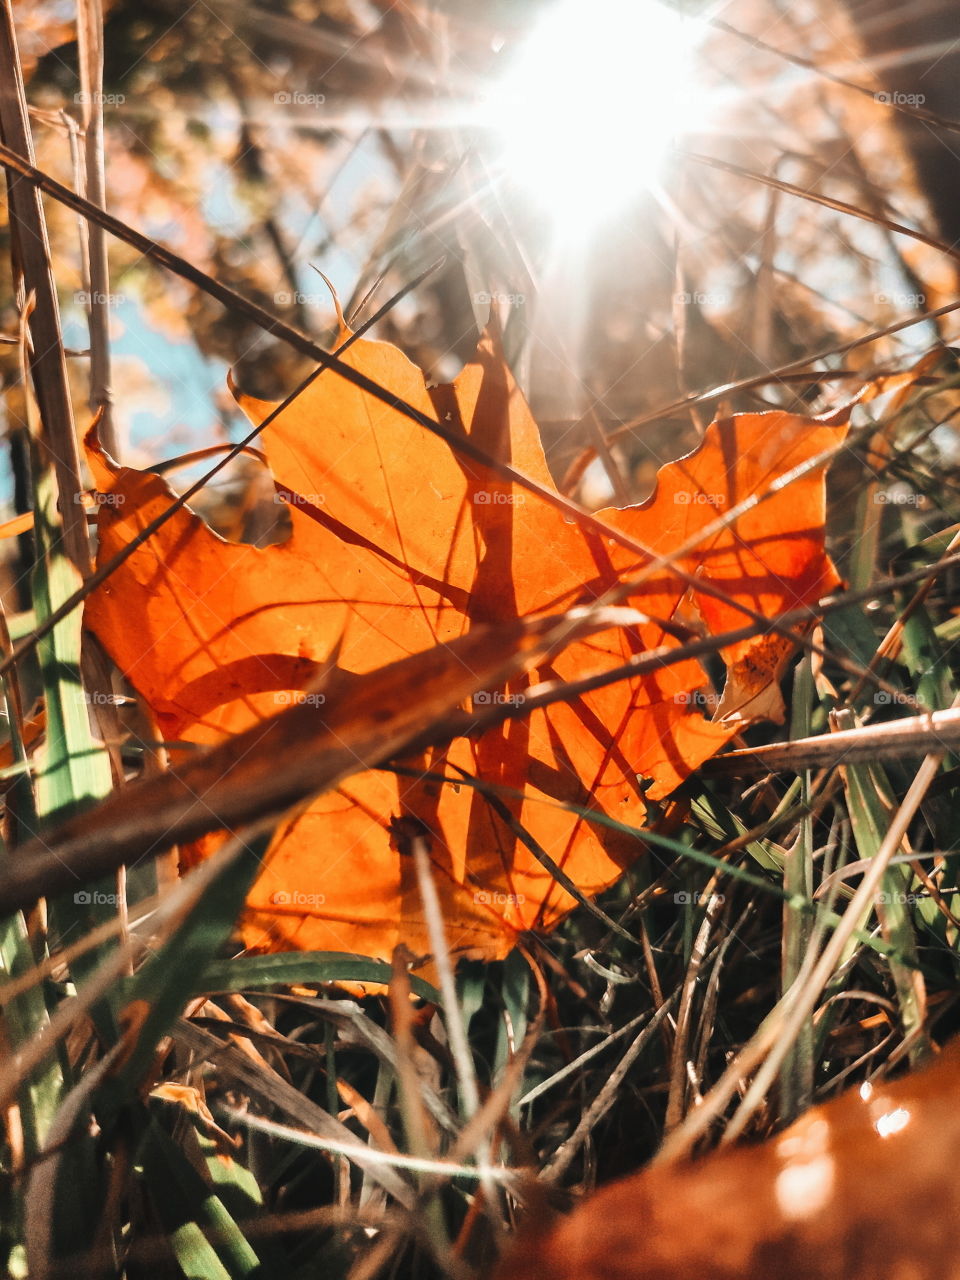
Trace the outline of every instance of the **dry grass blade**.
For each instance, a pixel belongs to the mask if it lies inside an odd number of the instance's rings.
[[[802,188],[778,178],[763,174],[715,157],[689,152],[685,152],[688,158],[706,166],[771,187],[783,193],[790,194],[844,214],[873,223],[889,231],[908,237],[939,251],[952,258],[960,260],[960,251],[934,237],[873,212],[823,194]]]
[[[768,43],[755,35],[737,28],[717,18],[711,18],[711,25],[754,48],[758,48],[774,54],[778,57],[815,75],[868,98],[904,115],[922,120],[935,127],[960,134],[960,122],[928,110],[919,105],[900,101],[902,95],[878,94],[874,85],[858,84],[820,65],[813,60]]]
[[[82,574],[89,570],[90,558],[84,510],[74,499],[81,489],[79,458],[60,322],[60,315],[44,214],[38,190],[11,171],[7,178],[20,306],[31,293],[36,301],[29,318],[31,372],[45,440],[55,466],[62,503],[65,542],[69,556]],[[26,100],[21,72],[11,0],[4,0],[0,22],[0,132],[5,147],[28,163],[33,154]]]
[[[184,1020],[174,1029],[175,1038],[200,1058],[214,1061],[220,1073],[236,1082],[262,1106],[278,1109],[311,1132],[337,1145],[335,1149],[348,1154],[354,1163],[364,1169],[400,1203],[410,1207],[413,1202],[413,1193],[409,1185],[392,1169],[390,1158],[372,1150],[353,1135],[347,1128],[276,1073],[254,1064],[237,1046],[226,1043],[202,1028]]]
[[[575,1130],[564,1142],[549,1161],[542,1175],[547,1181],[558,1181],[567,1170],[599,1121],[614,1103],[618,1091],[626,1078],[631,1067],[649,1043],[660,1026],[670,1014],[681,995],[678,990],[663,1003],[639,1033],[610,1074],[604,1086],[583,1114]]]
[[[865,335],[783,364],[772,370],[727,382],[669,401],[632,418],[608,434],[608,444],[646,424],[702,404],[721,401],[736,393],[774,384],[782,379],[791,380],[804,370],[809,382],[815,383],[822,377],[829,379],[835,376],[835,371],[812,368],[834,357],[842,356],[890,336],[895,335],[924,322],[937,319],[960,310],[960,301],[955,301],[873,330]]]
[[[103,141],[103,77],[104,57],[102,0],[78,0],[78,55],[80,64],[85,196],[95,205],[105,207],[105,183]],[[113,419],[109,317],[110,290],[106,238],[102,227],[87,220],[84,224],[87,242],[88,277],[87,286],[90,323],[90,407],[94,414],[100,413],[99,428],[106,445],[116,456],[120,456]]]
[[[907,756],[922,756],[933,750],[941,749],[946,752],[960,744],[960,710],[950,709],[873,725],[866,725],[821,736],[799,739],[786,743],[733,751],[708,763],[705,767],[710,773],[723,774],[753,773],[778,770],[791,771],[807,768],[826,768],[849,763],[898,759]]]

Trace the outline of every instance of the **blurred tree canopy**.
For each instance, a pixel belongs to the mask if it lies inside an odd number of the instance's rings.
[[[884,96],[925,97],[943,111],[944,46],[959,33],[960,16],[944,4],[924,9],[911,29],[910,7],[737,0],[703,39],[697,71],[718,104],[684,148],[857,208],[859,218],[679,153],[656,185],[582,249],[558,256],[548,226],[496,172],[497,155],[474,112],[546,4],[515,0],[396,5],[385,0],[283,0],[268,7],[237,0],[190,5],[180,0],[113,0],[106,9],[104,105],[107,207],[275,314],[326,341],[335,333],[335,308],[320,271],[332,280],[348,317],[363,319],[431,264],[443,264],[378,327],[436,377],[449,378],[469,356],[493,295],[511,358],[542,422],[554,467],[588,501],[645,493],[655,464],[690,447],[713,408],[668,408],[687,393],[765,374],[955,299],[956,259],[870,219],[883,218],[953,239],[958,167],[951,136],[892,108]],[[222,380],[228,365],[250,391],[279,398],[306,369],[300,357],[125,247],[110,243],[110,275],[117,348],[115,394],[124,450],[158,459],[230,434],[237,417]],[[67,5],[44,0],[19,6],[39,163],[66,183],[76,181],[71,139],[79,80]],[[827,359],[838,378],[768,382],[726,397],[726,408],[810,404],[842,394],[844,372],[896,365],[956,328],[951,315]],[[71,333],[83,347],[82,312],[68,291],[84,282],[74,217],[48,203]],[[860,86],[860,92],[785,59],[777,49]],[[605,457],[606,476],[584,465],[586,447]],[[3,300],[6,333],[16,330],[10,295]],[[649,103],[634,122],[638,133],[652,126]],[[7,356],[7,387],[16,382],[15,359]]]

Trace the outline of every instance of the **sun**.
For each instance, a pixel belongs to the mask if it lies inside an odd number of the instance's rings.
[[[589,238],[639,194],[656,183],[663,161],[678,135],[690,133],[706,120],[707,104],[696,73],[695,53],[703,38],[704,24],[657,0],[555,0],[512,57],[506,72],[487,102],[487,126],[494,134],[498,163],[505,180],[520,189],[550,220],[558,241],[577,241]]]

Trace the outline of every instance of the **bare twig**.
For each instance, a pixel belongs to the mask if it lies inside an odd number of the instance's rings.
[[[78,42],[81,95],[81,118],[84,134],[85,194],[92,204],[105,208],[103,112],[103,23],[102,0],[78,0]],[[118,444],[113,420],[109,336],[109,313],[110,295],[106,240],[103,228],[88,219],[85,224],[89,260],[88,305],[90,340],[89,402],[92,413],[99,414],[98,430],[105,447],[114,457],[119,457]]]
[[[28,322],[31,339],[30,364],[32,381],[42,423],[43,440],[52,457],[58,484],[66,552],[84,577],[90,570],[90,554],[85,513],[78,499],[81,489],[79,456],[62,337],[58,301],[52,271],[45,218],[38,188],[12,168],[7,175],[11,229],[21,307],[31,292],[35,297],[35,306]],[[25,158],[20,162],[32,170],[33,149],[12,9],[12,0],[4,0],[0,20],[0,129],[4,150]]]
[[[868,725],[824,735],[800,739],[785,743],[735,751],[711,761],[705,767],[709,772],[729,774],[830,767],[839,765],[923,755],[934,750],[948,751],[960,745],[960,710],[949,709],[880,724]]]

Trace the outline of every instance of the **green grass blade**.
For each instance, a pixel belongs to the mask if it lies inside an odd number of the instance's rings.
[[[726,808],[708,788],[701,787],[699,793],[691,802],[691,814],[709,835],[726,843],[745,834],[747,826]],[[767,839],[757,839],[749,842],[745,847],[746,851],[760,867],[779,876],[783,875],[786,853],[781,846]]]
[[[114,1090],[116,1103],[134,1097],[160,1043],[196,991],[197,975],[205,973],[208,965],[230,937],[251,886],[262,868],[262,860],[270,841],[270,834],[259,834],[247,842],[235,836],[236,843],[214,855],[222,861],[216,876],[168,942],[125,984],[126,1010],[135,1018],[137,1029],[132,1051],[110,1086]]]
[[[81,650],[81,615],[74,612],[40,640],[37,649],[47,713],[46,743],[38,753],[38,808],[41,819],[65,820],[82,805],[97,800],[109,792],[112,784],[108,755],[103,745],[93,737],[80,672]],[[79,574],[63,550],[60,527],[55,514],[55,492],[49,472],[42,476],[38,485],[35,530],[39,552],[32,583],[37,623],[41,626],[80,585]]]
[[[911,1060],[916,1064],[930,1052],[925,1029],[925,988],[917,964],[916,940],[909,905],[912,874],[902,865],[893,865],[886,871],[875,908],[885,940],[893,945],[897,954],[887,958],[896,991],[904,1035],[911,1043]],[[884,799],[892,794],[885,773],[879,765],[851,766],[844,769],[844,781],[854,838],[862,858],[871,860],[878,853],[889,825],[890,809]],[[845,713],[849,723],[839,727],[852,727],[853,714]],[[866,920],[857,922],[862,927]]]
[[[113,784],[107,751],[91,732],[88,704],[81,680],[81,614],[75,611],[55,626],[38,644],[37,652],[47,715],[46,740],[36,753],[37,812],[40,825],[60,822],[109,793]],[[79,574],[63,549],[62,530],[56,510],[56,492],[51,471],[40,472],[36,492],[35,531],[37,555],[31,582],[37,624],[43,624],[80,584]],[[116,908],[116,883],[112,881],[80,888],[72,895],[63,895],[51,905],[52,928],[63,937],[75,937],[114,916]],[[78,958],[75,968],[78,979],[91,973],[104,951],[99,947]],[[94,1015],[102,1034],[111,1034],[102,1008]]]
[[[788,1122],[810,1105],[813,1097],[815,1058],[815,1039],[812,1019],[808,1018],[792,1043],[780,1070],[780,1120]],[[814,889],[813,862],[813,822],[809,815],[800,820],[797,839],[785,855],[783,883],[788,899],[800,898],[812,901]],[[781,994],[786,994],[797,980],[809,950],[813,932],[813,919],[810,914],[785,909],[783,913],[783,927],[781,975]],[[812,730],[812,711],[815,693],[810,656],[806,654],[795,672],[790,730],[792,739],[808,737]],[[801,802],[808,806],[811,796],[811,776],[808,770],[800,776]]]
[[[184,1275],[199,1280],[243,1280],[254,1275],[260,1267],[260,1260],[223,1203],[156,1120],[150,1120],[138,1153],[143,1184],[155,1206]]]
[[[316,951],[239,957],[229,960],[214,960],[195,978],[194,993],[234,992],[276,985],[316,984],[333,982],[388,983],[392,972],[388,963],[346,953]],[[411,990],[420,997],[434,1003],[439,1002],[439,994],[435,987],[414,975],[409,975]]]

